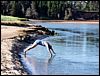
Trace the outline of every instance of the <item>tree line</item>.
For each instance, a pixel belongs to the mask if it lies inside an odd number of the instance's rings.
[[[77,11],[82,11],[87,12],[94,11],[99,12],[99,1],[34,1],[36,0],[32,1],[27,1],[28,0],[24,1],[1,1],[1,14],[6,15],[16,16],[19,17],[23,17],[35,19],[60,19],[64,20],[65,18],[65,20],[74,19],[78,16]],[[96,13],[95,15],[97,18],[98,14],[98,13]]]

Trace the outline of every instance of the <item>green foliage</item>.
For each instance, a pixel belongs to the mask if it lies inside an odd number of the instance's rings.
[[[45,20],[49,20],[49,18],[47,17],[41,17],[38,19]]]
[[[16,1],[11,1],[10,4],[10,9],[9,7],[10,13],[13,17],[14,16],[16,15]]]
[[[98,11],[99,13],[99,1],[1,1],[1,8],[2,6],[1,10],[1,14],[6,15],[8,15],[20,17],[25,17],[29,18],[38,19],[42,17],[46,17],[52,19],[69,19],[71,17],[72,11],[72,10],[76,11],[76,10],[79,11]],[[69,7],[71,10],[69,11],[68,12]]]

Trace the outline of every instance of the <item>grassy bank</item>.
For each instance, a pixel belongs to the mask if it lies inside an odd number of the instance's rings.
[[[25,18],[22,18],[10,16],[7,16],[1,15],[1,25],[5,25],[14,26],[23,26],[21,27],[26,26],[30,26],[25,23],[21,21],[25,21],[29,19]]]
[[[26,18],[22,18],[10,16],[7,16],[1,15],[1,21],[22,21],[29,20]]]

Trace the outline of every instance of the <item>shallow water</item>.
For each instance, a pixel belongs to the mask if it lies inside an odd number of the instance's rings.
[[[39,24],[57,32],[58,32],[58,35],[56,36],[51,36],[44,39],[42,40],[45,40],[49,42],[53,45],[54,50],[56,53],[57,54],[52,57],[50,57],[50,55],[46,48],[42,46],[37,46],[36,48],[32,49],[31,50],[27,52],[27,56],[26,58],[22,57],[22,61],[26,67],[27,68],[29,69],[30,73],[30,74],[34,75],[99,75],[99,24],[88,24],[66,23],[52,23],[46,22],[40,23],[39,22],[35,24]]]

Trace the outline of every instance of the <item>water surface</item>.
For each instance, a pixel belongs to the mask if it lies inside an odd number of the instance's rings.
[[[36,23],[55,31],[59,34],[55,36],[46,37],[48,38],[42,39],[48,41],[53,46],[54,50],[56,53],[57,54],[52,57],[50,57],[50,55],[46,48],[42,46],[37,46],[36,48],[32,49],[31,50],[27,52],[27,56],[25,59],[23,56],[22,60],[23,62],[30,71],[30,72],[33,76],[34,74],[37,75],[99,75],[99,24],[89,24],[65,23],[56,23],[42,22],[44,23],[39,22],[37,23]]]

